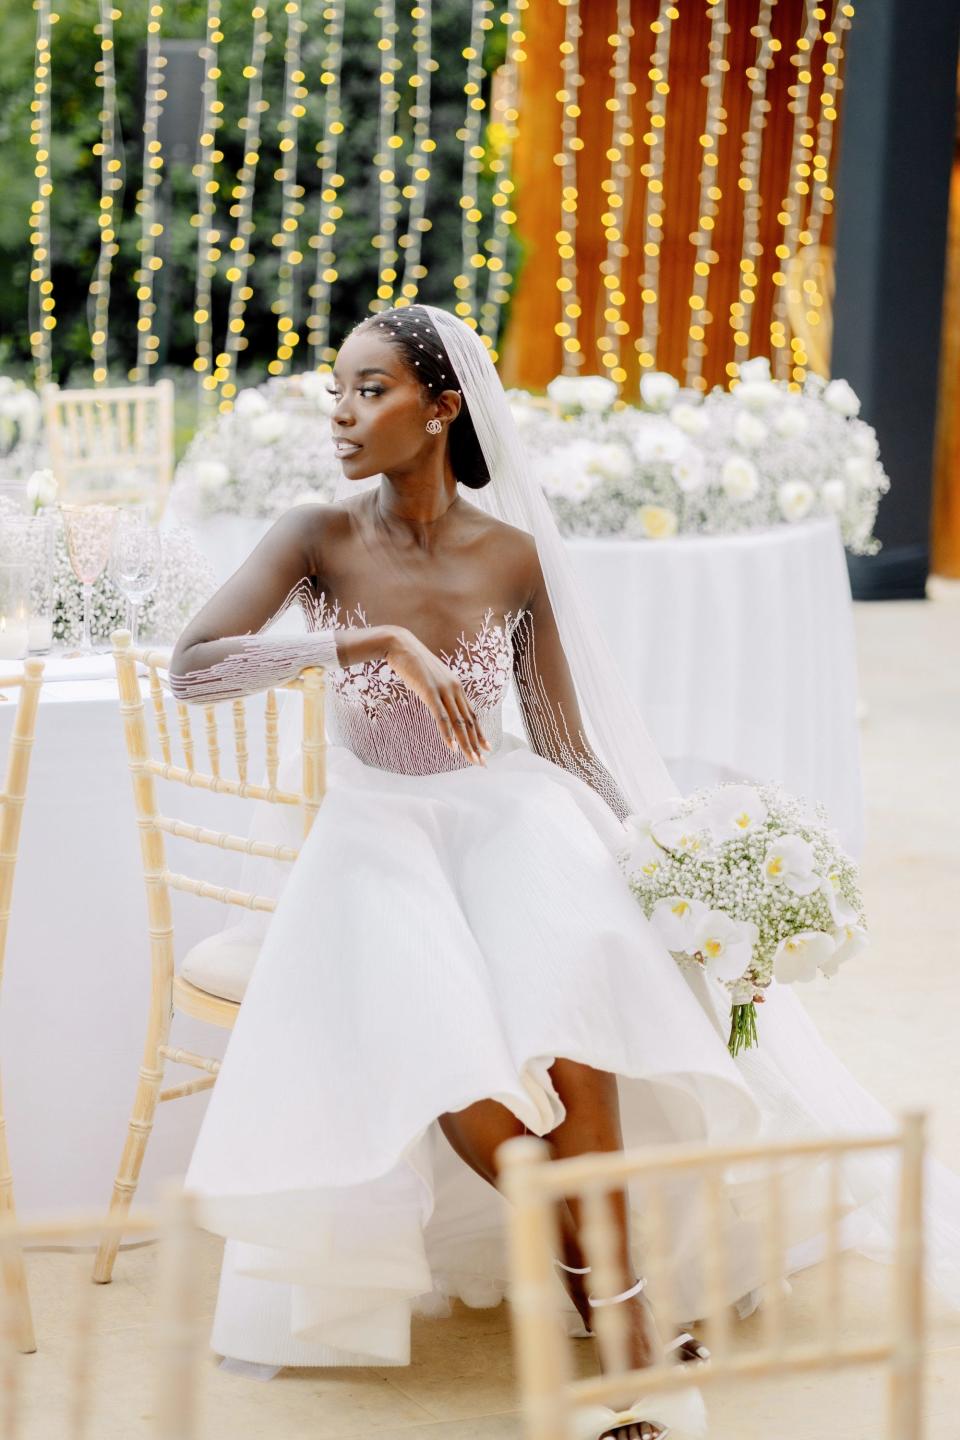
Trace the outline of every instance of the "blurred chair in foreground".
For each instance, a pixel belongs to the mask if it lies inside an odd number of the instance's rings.
[[[45,386],[42,396],[45,428],[52,470],[57,481],[59,499],[73,503],[96,501],[119,504],[146,503],[154,520],[161,517],[173,478],[174,462],[174,385],[168,378],[148,387],[133,386],[87,390],[62,390],[54,384]]]

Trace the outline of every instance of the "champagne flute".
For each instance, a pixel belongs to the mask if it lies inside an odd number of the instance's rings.
[[[92,641],[91,616],[93,585],[103,573],[108,561],[117,506],[97,503],[85,505],[63,503],[60,508],[64,523],[69,558],[73,572],[81,584],[83,596],[83,637],[80,649],[69,653],[71,657],[92,655],[96,652]]]
[[[119,513],[113,533],[109,562],[109,577],[127,602],[127,627],[131,633],[133,646],[137,645],[140,608],[159,583],[162,560],[162,546],[159,531],[148,522],[145,510],[140,507]]]

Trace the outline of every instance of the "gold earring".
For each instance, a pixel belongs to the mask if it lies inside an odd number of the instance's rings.
[[[441,433],[443,427],[441,422],[436,418],[431,418],[426,424],[425,428],[428,433],[432,435],[437,435]]]

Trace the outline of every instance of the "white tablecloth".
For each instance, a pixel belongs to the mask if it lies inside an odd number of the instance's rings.
[[[569,545],[575,568],[625,680],[678,784],[685,791],[725,777],[778,781],[792,791],[822,801],[850,852],[860,855],[863,841],[863,812],[856,717],[856,673],[851,596],[842,544],[834,521],[820,520],[743,536],[679,537],[664,541],[571,540]],[[268,521],[221,515],[198,524],[194,533],[222,581],[232,574],[269,527]]]

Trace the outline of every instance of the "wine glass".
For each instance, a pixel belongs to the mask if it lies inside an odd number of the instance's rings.
[[[83,637],[79,651],[70,652],[71,656],[88,656],[95,653],[91,630],[91,612],[93,585],[103,573],[108,561],[117,509],[114,505],[97,503],[85,505],[63,503],[60,508],[64,524],[68,553],[73,572],[81,584],[83,596]]]
[[[130,631],[133,645],[137,645],[140,606],[159,583],[162,560],[161,538],[157,529],[148,522],[145,510],[141,507],[120,512],[113,532],[109,562],[109,577],[127,601],[127,627]]]

